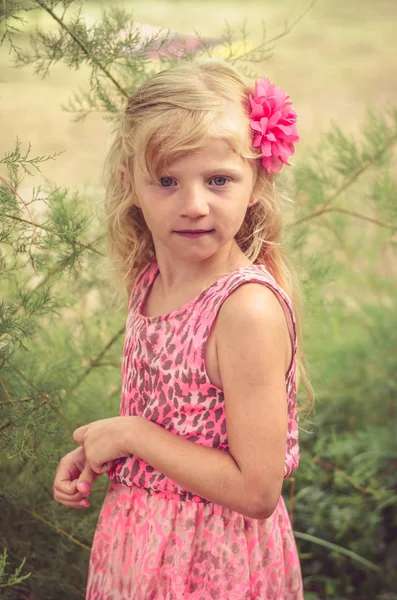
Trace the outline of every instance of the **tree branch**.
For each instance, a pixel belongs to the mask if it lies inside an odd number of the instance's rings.
[[[39,224],[32,221],[27,220],[17,216],[8,214],[4,214],[4,216],[10,219],[18,221],[24,223],[30,224],[47,232],[55,235],[59,236],[58,232],[47,227]],[[96,253],[101,256],[105,256],[100,251],[95,248],[90,244],[85,244],[78,241],[74,241],[75,244],[81,247],[89,250]]]
[[[338,473],[347,481],[358,491],[363,495],[369,496],[376,497],[376,493],[373,489],[365,488],[355,482],[352,477],[351,477],[344,471],[338,467],[315,456],[313,456],[312,459],[313,462],[325,470],[331,470]]]
[[[101,64],[95,57],[91,55],[89,50],[83,43],[69,28],[62,19],[58,18],[56,14],[52,10],[46,3],[41,0],[35,0],[35,2],[41,6],[60,26],[74,41],[82,50],[86,55],[108,78],[115,86],[118,90],[125,98],[129,98],[128,94],[113,77],[106,67]]]
[[[48,403],[50,398],[49,394],[45,394],[43,397],[43,395],[39,395],[35,397],[30,397],[19,399],[18,398],[17,402],[32,402],[36,400],[36,399],[43,398],[42,402],[39,405],[40,408],[43,405]],[[10,397],[9,400],[3,401],[5,402],[0,402],[0,406],[2,406],[8,404],[14,404],[15,401]]]
[[[4,360],[5,360],[12,369],[20,375],[29,386],[35,390],[37,390],[36,386],[30,381],[28,379],[21,370],[13,364],[6,356]],[[72,434],[72,430],[66,418],[58,407],[54,406],[50,403],[47,405],[58,414],[61,418],[64,423],[66,428],[70,434]],[[43,401],[40,405],[41,406],[43,405]]]
[[[9,188],[22,203],[24,206],[31,220],[29,221],[24,221],[34,226],[35,230],[34,235],[34,243],[37,250],[37,242],[36,244],[37,236],[37,225],[34,223],[33,218],[31,214],[27,204],[23,199],[17,192],[4,178],[0,176],[0,180]],[[34,261],[33,267],[35,272],[36,272],[36,264]],[[9,217],[7,214],[4,216]]]
[[[355,182],[359,177],[363,173],[367,170],[389,149],[397,142],[397,135],[395,135],[390,137],[386,144],[381,148],[382,149],[364,163],[362,166],[343,182],[341,186],[332,194],[319,210],[294,222],[293,225],[295,226],[325,213],[325,212],[329,212],[328,208],[333,201],[343,192]]]
[[[322,215],[328,213],[332,212],[336,212],[346,214],[365,221],[370,222],[382,227],[387,228],[393,231],[397,230],[397,225],[393,226],[362,214],[340,208],[327,208],[319,211],[294,223],[294,225],[300,224],[305,221]]]
[[[73,392],[82,382],[89,374],[92,370],[98,366],[102,358],[110,348],[124,332],[125,330],[125,326],[123,326],[106,344],[96,358],[91,361],[90,365],[84,372],[71,389]]]
[[[43,523],[47,526],[54,530],[55,532],[64,537],[74,544],[90,552],[91,548],[85,544],[81,542],[72,536],[62,529],[58,527],[49,521],[48,521],[33,511],[29,510],[28,508],[17,505],[15,505],[15,508],[24,512],[28,514],[37,520]]]
[[[272,38],[268,41],[269,44],[274,42],[284,37],[292,31],[294,27],[298,24],[311,9],[317,1],[318,0],[312,0],[307,7],[296,19],[289,27],[287,22],[285,22],[285,27],[283,32]]]
[[[293,29],[303,18],[307,13],[314,5],[318,0],[312,0],[308,6],[296,19],[289,27],[287,22],[285,22],[284,31],[281,33],[268,40],[263,42],[254,48],[228,61],[232,64],[256,52],[262,51],[263,46],[268,46],[274,42],[284,37],[290,33]]]

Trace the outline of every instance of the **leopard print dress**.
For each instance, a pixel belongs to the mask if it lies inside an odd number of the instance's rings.
[[[109,474],[111,481],[98,521],[91,550],[86,600],[303,600],[303,593],[299,559],[288,513],[282,497],[269,519],[252,519],[185,490],[136,455],[116,460]],[[296,410],[296,324],[290,300],[263,265],[253,264],[236,270],[222,277],[190,302],[169,314],[153,317],[143,316],[142,308],[159,271],[157,263],[150,263],[142,271],[131,293],[127,318],[122,367],[121,415],[139,415],[190,441],[227,451],[228,445],[223,391],[211,383],[205,368],[205,345],[221,306],[228,296],[241,285],[248,282],[263,283],[276,294],[284,310],[290,333],[293,355],[286,377],[286,394],[289,416],[284,475],[288,476],[297,468],[299,461],[298,432]]]

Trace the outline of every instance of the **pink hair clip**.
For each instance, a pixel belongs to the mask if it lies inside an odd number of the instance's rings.
[[[297,116],[294,110],[290,108],[292,104],[283,89],[275,87],[265,76],[260,82],[255,81],[255,96],[249,96],[251,108],[250,118],[251,128],[255,131],[253,142],[253,147],[261,147],[262,155],[262,163],[269,173],[274,172],[279,172],[284,164],[291,166],[287,159],[294,153],[294,142],[299,142],[299,137],[297,132],[296,123]]]

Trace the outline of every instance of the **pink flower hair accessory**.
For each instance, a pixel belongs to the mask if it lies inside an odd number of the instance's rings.
[[[260,82],[255,81],[255,96],[249,96],[251,110],[250,115],[250,124],[254,132],[253,147],[261,147],[262,157],[262,165],[270,172],[279,172],[284,164],[290,166],[287,158],[295,153],[294,143],[299,142],[296,124],[297,116],[294,110],[290,108],[292,104],[283,89],[275,87],[265,76]]]

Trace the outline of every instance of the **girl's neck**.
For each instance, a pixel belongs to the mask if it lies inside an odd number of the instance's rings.
[[[157,288],[159,293],[164,297],[171,297],[186,290],[196,289],[205,289],[211,285],[221,277],[235,270],[249,265],[253,263],[238,248],[238,252],[234,252],[227,257],[210,262],[206,261],[202,261],[198,263],[189,263],[181,261],[176,264],[170,264],[157,258],[159,272],[157,279]]]

